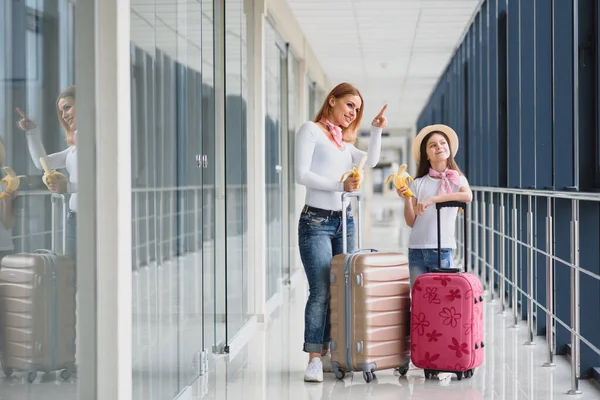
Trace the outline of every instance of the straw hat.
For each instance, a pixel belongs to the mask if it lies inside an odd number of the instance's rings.
[[[420,163],[420,149],[422,140],[431,132],[440,132],[444,133],[447,137],[449,141],[449,146],[453,157],[455,156],[458,150],[459,146],[458,136],[454,130],[448,126],[441,124],[437,124],[433,125],[430,125],[423,128],[421,130],[418,134],[413,141],[412,148],[413,157],[417,163]]]

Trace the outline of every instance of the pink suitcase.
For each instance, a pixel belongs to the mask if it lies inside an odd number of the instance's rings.
[[[483,323],[483,289],[479,280],[475,275],[454,269],[437,269],[433,272],[421,275],[416,279],[412,289],[411,332],[411,360],[416,367],[424,369],[426,379],[440,372],[456,373],[458,380],[472,377],[475,368],[481,365],[484,356]],[[437,203],[438,225],[438,258],[440,249],[439,237],[440,229],[440,209],[446,207],[459,207],[466,210],[466,203],[456,202]],[[465,254],[467,254],[467,221],[465,212]],[[465,260],[466,269],[468,256]]]

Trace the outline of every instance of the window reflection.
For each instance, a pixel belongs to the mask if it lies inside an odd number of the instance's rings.
[[[0,162],[1,172],[0,193],[0,359],[5,378],[0,380],[0,393],[20,391],[20,397],[45,399],[55,395],[63,399],[78,398],[74,386],[76,382],[76,266],[77,158],[76,90],[74,86],[73,31],[74,4],[68,0],[20,0],[0,3],[0,131]],[[35,381],[41,385],[30,386]]]

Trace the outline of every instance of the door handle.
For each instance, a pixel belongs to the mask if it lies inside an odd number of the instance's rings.
[[[196,157],[196,164],[198,168],[207,168],[208,166],[208,157],[207,155],[203,155],[197,154]]]

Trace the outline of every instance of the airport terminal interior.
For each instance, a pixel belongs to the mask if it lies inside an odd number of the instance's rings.
[[[0,5],[0,327],[0,400],[376,399],[600,399],[600,7],[596,0],[1,0]],[[420,172],[412,150],[422,128],[441,123],[454,129],[459,145],[454,159],[472,190],[472,199],[456,218],[452,265],[477,277],[482,286],[483,361],[469,378],[443,371],[431,376],[412,359],[406,375],[394,368],[378,370],[371,380],[359,370],[340,375],[325,371],[322,382],[305,382],[309,355],[303,351],[308,282],[300,252],[299,230],[308,188],[298,180],[297,133],[305,123],[316,119],[331,90],[344,81],[360,90],[362,121],[357,127],[356,148],[368,151],[374,119],[386,104],[378,164],[363,168],[360,203],[350,200],[360,248],[408,255],[411,229],[405,221],[405,203],[388,177],[405,164],[412,178]],[[412,318],[410,330],[420,329]]]

